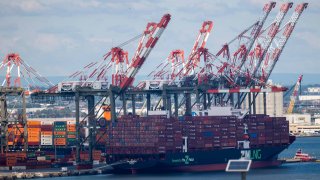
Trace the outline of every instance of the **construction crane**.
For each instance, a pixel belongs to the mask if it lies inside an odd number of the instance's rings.
[[[290,98],[290,102],[287,110],[287,114],[292,114],[294,108],[296,97],[297,99],[298,92],[301,85],[301,80],[302,82],[303,75],[300,75],[297,81],[292,94]]]

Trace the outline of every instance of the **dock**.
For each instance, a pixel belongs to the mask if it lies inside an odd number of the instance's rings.
[[[60,168],[55,171],[53,169],[49,169],[42,172],[36,171],[13,172],[7,171],[0,171],[0,180],[7,180],[22,179],[41,178],[57,177],[76,176],[88,175],[107,174],[112,169],[109,165],[105,165],[105,166],[96,167],[92,169],[88,169],[76,170],[77,169],[68,170],[64,172],[60,170]]]

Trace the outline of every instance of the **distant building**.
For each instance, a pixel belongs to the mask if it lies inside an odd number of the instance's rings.
[[[320,118],[316,118],[314,124],[316,125],[320,125]]]
[[[320,100],[320,95],[300,95],[299,98],[300,101],[309,101]]]
[[[320,132],[320,125],[303,125],[291,124],[289,128],[290,133],[296,134],[299,135],[313,135],[317,134],[317,136]]]
[[[309,87],[308,90],[309,93],[320,93],[320,87]]]
[[[311,115],[309,114],[285,114],[286,119],[289,121],[289,124],[306,125],[311,125]]]

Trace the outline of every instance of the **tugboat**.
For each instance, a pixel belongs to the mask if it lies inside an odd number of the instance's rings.
[[[311,156],[310,155],[306,153],[302,153],[302,150],[300,149],[298,149],[294,157],[294,159],[297,159],[301,161],[302,162],[311,162],[316,160],[316,158]]]

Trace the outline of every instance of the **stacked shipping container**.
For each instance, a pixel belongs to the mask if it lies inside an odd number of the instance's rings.
[[[289,143],[288,121],[284,118],[280,117],[270,117],[266,115],[249,115],[244,118],[240,119],[235,116],[207,116],[183,117],[178,120],[177,118],[166,118],[166,116],[150,116],[146,117],[130,116],[124,116],[119,121],[108,126],[106,130],[108,132],[106,146],[106,150],[107,154],[156,154],[170,152],[182,152],[183,141],[183,137],[188,137],[188,147],[189,151],[206,150],[210,150],[222,148],[233,148],[237,147],[237,141],[243,140],[245,123],[248,127],[248,131],[252,148],[272,144],[285,144]]]
[[[53,144],[53,122],[51,122],[41,121],[41,145],[52,146]]]
[[[76,126],[75,121],[67,121],[67,145],[70,146],[74,146],[76,143]]]
[[[27,128],[28,132],[27,130],[28,136],[28,145],[30,146],[39,145],[40,143],[40,136],[41,126],[41,122],[39,121],[27,121]]]
[[[54,123],[54,145],[57,146],[66,146],[66,134],[67,126],[67,122],[57,121],[55,122]]]

